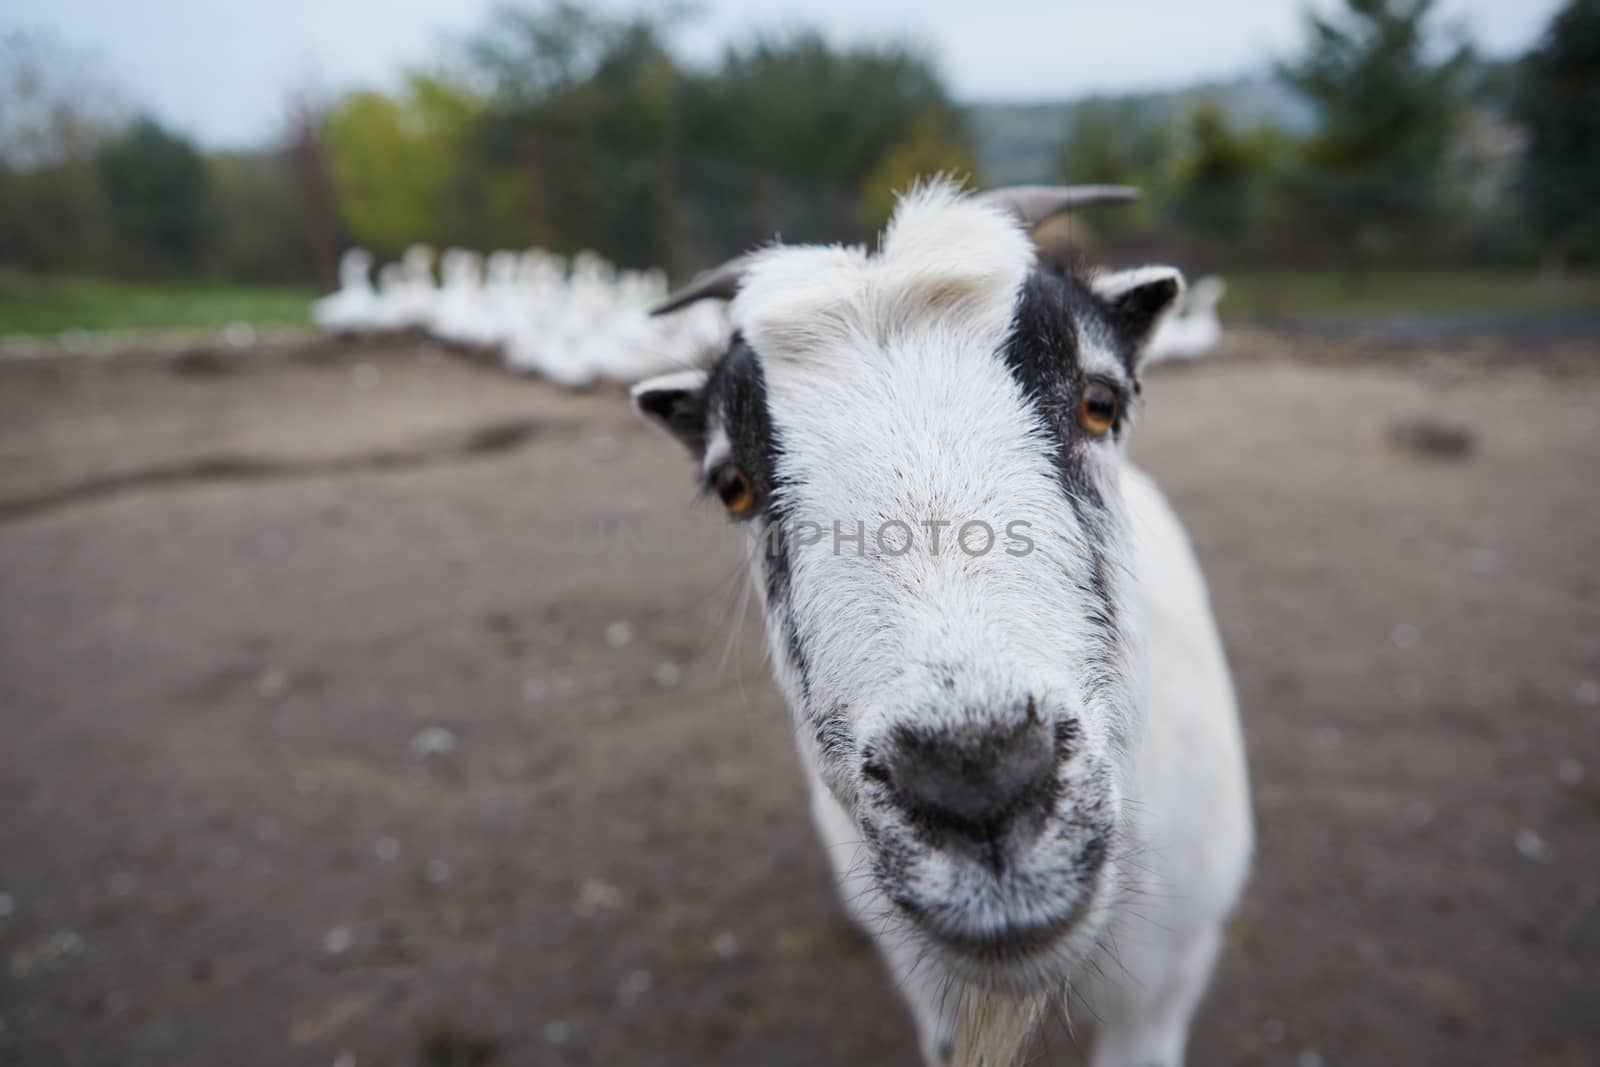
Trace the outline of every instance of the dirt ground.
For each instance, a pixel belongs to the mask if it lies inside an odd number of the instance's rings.
[[[785,711],[770,684],[730,529],[693,498],[687,463],[608,391],[572,397],[420,345],[0,362],[0,1064],[45,1065],[915,1065],[911,1029],[872,951],[843,921],[806,812]],[[1445,353],[1239,334],[1213,360],[1152,373],[1133,451],[1168,489],[1204,560],[1241,692],[1261,839],[1254,879],[1192,1041],[1193,1064],[1596,1064],[1600,1047],[1600,346]]]

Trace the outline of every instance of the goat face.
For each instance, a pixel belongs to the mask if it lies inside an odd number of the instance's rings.
[[[1156,268],[1086,279],[1041,271],[1025,231],[1002,213],[936,185],[903,201],[879,251],[776,246],[749,258],[730,310],[734,338],[708,373],[683,372],[637,386],[635,404],[691,447],[705,483],[749,529],[776,675],[799,721],[803,760],[860,827],[872,896],[883,917],[974,981],[1017,987],[1057,981],[1096,943],[1118,886],[1119,821],[1139,726],[1142,674],[1130,552],[1118,495],[1122,444],[1136,401],[1135,353],[1182,285],[1175,270]]]

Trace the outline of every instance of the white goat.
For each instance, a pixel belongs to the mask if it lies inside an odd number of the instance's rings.
[[[927,1064],[1016,1063],[1047,1010],[1093,1028],[1093,1067],[1176,1067],[1247,871],[1252,839],[1245,761],[1231,682],[1199,569],[1180,525],[1154,484],[1127,462],[1123,447],[1137,408],[1139,355],[1156,321],[1182,291],[1179,272],[1161,267],[1083,277],[1041,270],[1027,233],[1033,224],[1109,191],[1021,188],[968,197],[937,183],[902,200],[875,256],[856,248],[771,246],[704,276],[662,310],[709,296],[731,297],[732,344],[708,371],[681,371],[636,386],[635,405],[691,448],[703,483],[748,530],[776,678],[795,715],[816,820],[848,908],[877,944],[914,1014]]]

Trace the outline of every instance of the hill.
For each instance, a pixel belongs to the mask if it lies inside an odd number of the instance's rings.
[[[1089,101],[1109,101],[1130,104],[1158,119],[1178,116],[1201,102],[1216,102],[1237,125],[1272,124],[1297,133],[1309,129],[1312,117],[1304,105],[1273,78],[1263,75],[1155,92],[1086,97],[1064,102],[978,103],[966,107],[977,143],[984,179],[989,185],[1052,180],[1056,153],[1077,109]]]

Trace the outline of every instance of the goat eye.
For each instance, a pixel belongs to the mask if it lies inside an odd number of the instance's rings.
[[[725,464],[716,471],[713,480],[715,491],[732,517],[739,518],[749,517],[755,511],[755,495],[748,478],[740,468],[732,464]]]
[[[1086,431],[1097,436],[1106,434],[1115,424],[1119,409],[1118,395],[1113,388],[1102,382],[1090,382],[1084,388],[1079,401],[1078,420],[1081,427]]]

